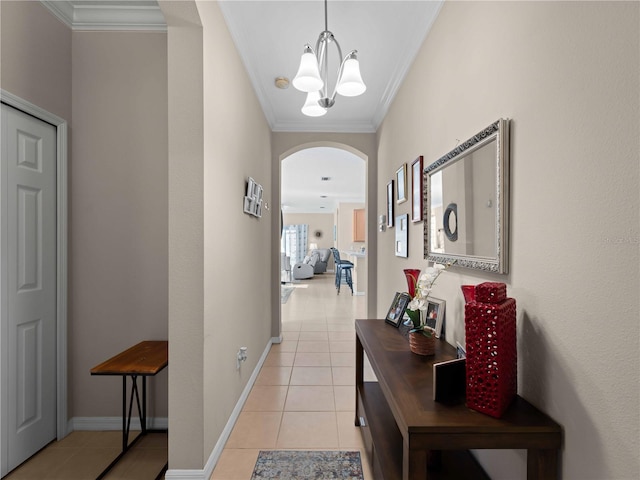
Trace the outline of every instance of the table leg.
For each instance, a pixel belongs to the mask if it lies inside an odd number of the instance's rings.
[[[554,480],[558,478],[558,449],[552,449],[544,450],[542,449],[529,449],[527,453],[527,480]]]
[[[406,442],[405,442],[403,450],[403,465],[402,476],[403,480],[421,480],[428,479],[427,467],[428,459],[428,451],[424,450],[410,450]]]
[[[128,443],[128,432],[126,420],[127,417],[126,412],[126,407],[127,391],[126,380],[127,376],[123,374],[122,379],[123,383],[122,388],[122,436],[123,434],[122,443],[122,452],[126,451]]]
[[[147,433],[146,416],[147,397],[146,382],[146,376],[142,376],[143,391],[143,395],[141,419],[141,425],[142,435],[145,435]]]
[[[355,390],[356,388],[355,409],[356,413],[355,420],[355,426],[362,426],[358,414],[358,399],[359,391],[363,386],[364,375],[363,377],[364,354],[363,347],[357,335],[356,334],[356,339],[355,354],[356,358],[355,371]]]

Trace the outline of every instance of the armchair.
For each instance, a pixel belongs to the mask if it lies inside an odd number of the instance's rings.
[[[314,268],[319,259],[319,255],[314,251],[310,256],[306,256],[302,263],[297,263],[294,265],[292,270],[293,278],[297,280],[308,279],[314,277]]]

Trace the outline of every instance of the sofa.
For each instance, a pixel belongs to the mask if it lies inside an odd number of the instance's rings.
[[[312,278],[315,274],[324,273],[327,269],[327,265],[331,252],[329,249],[315,249],[311,251],[309,255],[305,257],[302,263],[295,264],[292,269],[292,275],[294,279],[299,280]]]

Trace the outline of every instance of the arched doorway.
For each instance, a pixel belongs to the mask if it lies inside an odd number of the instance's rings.
[[[333,247],[344,250],[364,249],[365,245],[365,238],[353,238],[351,220],[355,209],[364,210],[366,199],[366,165],[363,159],[345,150],[333,147],[313,147],[297,151],[283,159],[281,167],[281,208],[287,225],[301,225],[299,229],[288,229],[281,245],[291,259],[292,264],[302,261],[309,249],[327,249]],[[298,230],[302,230],[296,242],[289,237]]]
[[[356,180],[361,182],[364,189],[364,206],[365,241],[354,244],[365,246],[367,253],[367,258],[362,260],[364,274],[361,284],[366,285],[367,291],[375,291],[375,272],[367,271],[368,258],[375,258],[376,245],[375,230],[375,222],[369,218],[375,211],[377,197],[372,188],[376,181],[375,172],[375,136],[366,134],[356,135],[355,142],[346,142],[318,139],[322,137],[345,136],[337,134],[275,134],[274,151],[274,158],[279,185],[283,180],[281,172],[287,168],[287,159],[296,158],[297,153],[306,154],[321,153],[323,148],[337,150],[345,158],[358,162],[363,169]],[[323,244],[329,242],[329,246],[339,246],[340,229],[336,227],[335,235],[333,229],[334,222],[327,232],[321,229],[321,235],[324,240]],[[273,331],[274,337],[278,337],[281,331],[281,305],[278,303],[274,317]],[[348,239],[352,236],[351,219],[347,228],[343,226],[342,230],[347,236],[348,240],[342,240],[342,248],[350,249],[353,242]],[[324,176],[320,170],[321,163],[317,161],[308,170],[309,175],[319,178]],[[312,137],[316,137],[316,141],[296,142],[296,137],[308,140]],[[365,301],[369,310],[373,295],[368,295]],[[282,198],[282,184],[278,192],[278,199]],[[332,199],[328,196],[326,200],[339,202],[341,199]],[[311,236],[316,234],[315,229],[311,228]],[[281,253],[277,252],[279,262]],[[374,161],[373,166],[371,162],[372,156]],[[317,243],[320,248],[320,242],[307,242]],[[354,143],[358,148],[349,144]],[[373,209],[370,214],[370,205]]]

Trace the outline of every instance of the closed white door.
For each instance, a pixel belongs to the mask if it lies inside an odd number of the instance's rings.
[[[56,131],[55,127],[2,103],[2,135],[0,183],[0,204],[1,214],[0,236],[2,277],[0,283],[0,295],[2,314],[0,337],[2,341],[0,387],[2,391],[2,475],[6,474],[56,437]]]

